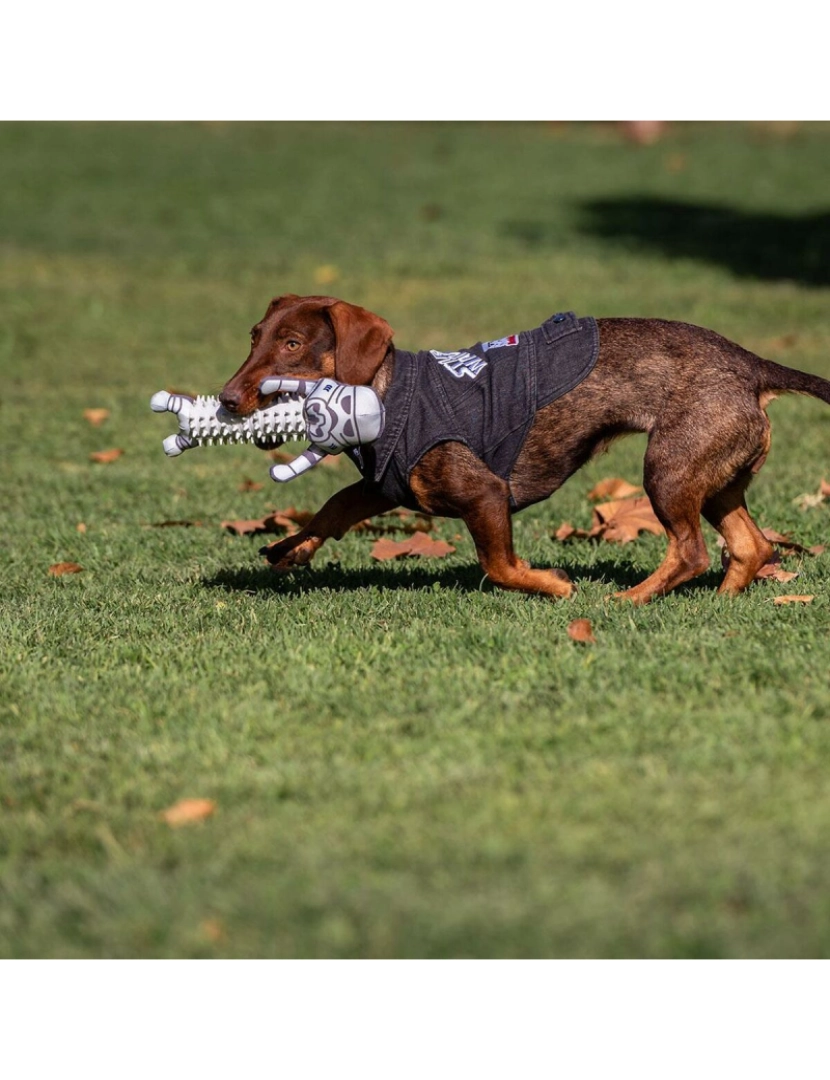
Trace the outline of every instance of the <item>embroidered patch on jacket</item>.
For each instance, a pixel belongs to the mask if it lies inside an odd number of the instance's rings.
[[[511,335],[498,339],[482,343],[482,348],[486,352],[492,349],[514,346],[518,346],[519,334],[511,334]]]
[[[438,360],[440,365],[456,378],[467,376],[473,379],[488,365],[486,361],[466,351],[442,352],[435,350],[430,350],[431,354]]]

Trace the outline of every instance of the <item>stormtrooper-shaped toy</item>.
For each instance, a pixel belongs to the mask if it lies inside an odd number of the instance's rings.
[[[195,446],[253,442],[263,448],[278,446],[287,440],[305,436],[311,441],[309,447],[289,463],[273,465],[269,472],[276,482],[290,481],[316,465],[326,456],[376,440],[383,431],[385,419],[384,405],[371,387],[343,384],[327,377],[314,381],[288,378],[269,378],[261,384],[262,393],[280,395],[272,404],[245,417],[239,417],[227,412],[216,397],[196,397],[160,391],[151,399],[151,408],[157,412],[172,412],[178,416],[179,432],[163,440],[166,456],[174,457]]]
[[[385,417],[384,406],[377,394],[369,386],[344,384],[328,377],[313,381],[278,377],[264,380],[259,387],[263,394],[300,394],[303,400],[302,410],[310,446],[289,463],[273,465],[269,473],[275,482],[288,482],[317,465],[325,456],[338,454],[349,448],[375,441],[383,432]]]

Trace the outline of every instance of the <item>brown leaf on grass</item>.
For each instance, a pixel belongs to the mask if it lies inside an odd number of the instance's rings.
[[[48,572],[51,576],[58,577],[68,574],[78,573],[83,571],[83,567],[75,562],[60,562],[50,566]]]
[[[564,541],[575,538],[584,539],[605,540],[609,542],[625,543],[635,540],[641,531],[648,531],[661,536],[665,531],[653,511],[650,501],[646,495],[634,498],[618,499],[597,505],[593,509],[592,527],[589,531],[574,528],[569,522],[563,523],[554,535],[557,540]]]
[[[591,622],[588,619],[582,618],[574,620],[568,625],[567,630],[568,636],[573,640],[577,642],[595,644],[596,640],[593,633]]]
[[[623,499],[635,495],[642,490],[641,486],[635,486],[620,478],[607,478],[600,481],[588,494],[588,499],[595,502],[604,499]]]
[[[84,410],[83,414],[84,418],[93,426],[99,426],[109,417],[110,413],[108,409],[102,408],[89,408]]]
[[[83,522],[79,522],[76,526],[76,531],[81,534],[85,534],[87,531],[87,525]]]
[[[593,512],[593,524],[589,536],[598,536],[610,542],[626,543],[637,539],[641,531],[646,531],[659,535],[664,534],[665,530],[657,518],[647,496],[616,500],[595,506]]]
[[[255,492],[263,489],[264,485],[262,482],[258,482],[246,477],[242,481],[239,486],[238,490],[244,492]]]
[[[792,539],[789,535],[780,533],[773,529],[763,529],[762,531],[765,538],[775,545],[782,547],[791,552],[804,553],[809,552],[807,548]]]
[[[103,464],[111,463],[118,459],[124,453],[123,449],[117,448],[113,448],[107,450],[90,453],[89,457],[92,461]]]
[[[798,576],[798,572],[786,571],[781,565],[781,555],[776,552],[758,571],[755,576],[754,580],[764,580],[769,579],[784,583],[794,580]],[[728,560],[727,558],[726,565],[728,568]]]
[[[433,540],[421,532],[417,532],[408,539],[403,541],[394,541],[384,538],[375,541],[371,550],[371,556],[379,561],[385,561],[405,556],[414,555],[439,558],[455,552],[456,548],[442,540]]]
[[[298,526],[305,525],[314,516],[312,512],[298,510],[293,507],[289,507],[285,510],[276,510],[260,519],[243,519],[223,521],[220,525],[236,535],[248,535],[268,533],[292,535],[299,531]]]
[[[288,526],[278,525],[274,519],[274,515],[255,519],[239,519],[222,521],[221,526],[237,536],[267,533],[278,533],[288,531]]]
[[[799,603],[806,604],[812,602],[814,595],[782,595],[777,597],[773,598],[773,604],[778,606],[793,603]]]
[[[555,537],[558,541],[563,542],[573,538],[582,539],[591,538],[591,533],[587,530],[575,528],[570,522],[564,522],[556,532]]]
[[[183,799],[161,812],[160,816],[170,827],[175,828],[201,822],[213,814],[216,808],[215,800],[200,798],[194,799]]]
[[[289,507],[281,510],[276,508],[273,511],[273,516],[282,521],[295,524],[302,527],[309,523],[314,516],[314,512],[307,510],[300,510],[290,505]]]

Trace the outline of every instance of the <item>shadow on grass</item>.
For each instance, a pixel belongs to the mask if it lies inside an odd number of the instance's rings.
[[[337,592],[351,592],[370,588],[419,591],[441,588],[467,593],[491,591],[495,588],[477,564],[461,567],[446,567],[408,563],[348,569],[341,568],[336,564],[328,564],[318,570],[313,567],[288,573],[276,573],[265,567],[226,570],[202,579],[202,586],[233,592],[276,592],[289,596],[299,596],[311,590],[325,589]],[[629,589],[643,580],[650,573],[606,559],[585,567],[565,564],[564,568],[578,588],[580,583],[590,581],[605,584],[612,591]],[[691,590],[717,588],[722,575],[711,570],[676,590],[679,594]],[[534,565],[538,569],[551,569],[556,564]]]
[[[637,246],[658,251],[672,258],[684,257],[724,266],[737,275],[769,281],[787,280],[813,286],[830,284],[830,212],[825,211],[798,216],[768,212],[753,212],[716,204],[681,201],[653,196],[629,196],[594,200],[582,204],[581,231],[606,239],[626,241]],[[532,248],[551,246],[561,242],[558,228],[543,221],[513,221],[504,224],[506,234]]]

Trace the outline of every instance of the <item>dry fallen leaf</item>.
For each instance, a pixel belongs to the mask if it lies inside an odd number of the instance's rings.
[[[260,519],[248,519],[226,520],[221,523],[221,527],[225,528],[237,535],[248,535],[268,533],[292,535],[299,531],[298,526],[306,524],[314,516],[312,512],[296,510],[293,506],[282,511],[276,510]]]
[[[263,489],[264,485],[262,482],[258,482],[246,477],[243,480],[239,486],[239,490],[243,492],[255,492]]]
[[[759,569],[755,576],[755,580],[769,579],[784,583],[789,582],[799,576],[797,571],[785,571],[781,565],[781,557],[778,553],[774,553],[772,557]]]
[[[646,531],[660,535],[666,531],[655,515],[647,495],[635,498],[615,500],[595,506],[593,511],[594,521],[590,534],[592,536],[598,535],[610,542],[626,543],[635,540],[641,531]]]
[[[285,527],[279,529],[269,516],[257,519],[239,519],[222,521],[221,526],[238,536],[286,531]]]
[[[214,813],[217,804],[211,799],[198,798],[196,799],[183,799],[165,810],[160,815],[169,826],[174,828],[203,821]]]
[[[569,522],[563,523],[554,535],[557,540],[564,541],[574,538],[583,539],[605,540],[609,542],[625,543],[635,540],[641,531],[648,531],[660,535],[665,531],[655,514],[647,495],[633,498],[617,499],[596,505],[593,509],[592,528],[588,530],[574,528]]]
[[[110,415],[109,410],[104,408],[89,408],[84,410],[83,416],[93,426],[100,426]]]
[[[81,534],[85,534],[87,531],[87,525],[83,522],[79,522],[76,526],[76,531]]]
[[[50,566],[48,572],[51,576],[58,577],[68,574],[78,573],[83,571],[83,567],[74,562],[60,562]]]
[[[414,555],[439,558],[456,551],[455,547],[441,540],[434,540],[428,537],[422,532],[417,532],[408,539],[403,541],[394,541],[384,538],[375,541],[371,550],[372,557],[379,561],[385,561],[405,556]]]
[[[773,598],[773,605],[783,605],[793,603],[801,603],[805,604],[809,603],[814,599],[814,595],[784,595]]]
[[[314,516],[314,511],[296,509],[295,507],[291,506],[281,510],[276,508],[272,511],[273,515],[279,520],[285,520],[286,522],[296,524],[302,527],[309,523]]]
[[[597,483],[587,496],[592,502],[604,499],[620,499],[627,498],[636,494],[642,490],[641,486],[635,486],[620,478],[606,478]]]
[[[772,543],[793,552],[801,553],[805,553],[809,550],[794,540],[788,535],[780,533],[773,529],[762,529],[763,535]]]
[[[596,644],[596,640],[593,634],[592,625],[588,619],[583,618],[574,620],[568,625],[567,630],[568,636],[576,642]]]
[[[95,462],[104,464],[111,463],[118,459],[124,453],[123,449],[117,448],[113,448],[104,451],[94,452],[89,455],[90,459]]]

